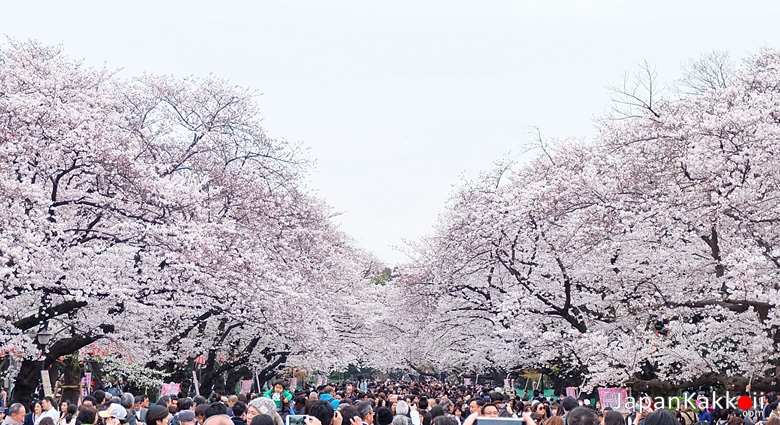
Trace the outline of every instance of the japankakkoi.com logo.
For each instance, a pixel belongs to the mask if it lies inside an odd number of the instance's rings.
[[[703,394],[697,394],[691,393],[677,397],[650,397],[648,396],[636,397],[627,396],[621,406],[627,410],[642,410],[650,408],[654,409],[677,410],[684,407],[688,409],[706,410],[711,407],[715,409],[740,409],[744,411],[752,409],[761,409],[765,408],[763,396],[756,394],[752,396],[742,395],[736,395],[727,391],[721,394],[713,391],[709,397]]]

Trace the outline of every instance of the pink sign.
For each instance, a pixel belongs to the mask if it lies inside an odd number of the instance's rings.
[[[241,393],[242,393],[246,394],[251,393],[253,382],[253,380],[249,379],[251,380],[242,380],[241,383]]]
[[[572,397],[576,398],[576,388],[574,387],[567,387],[566,390],[566,396],[568,397]]]
[[[317,385],[318,387],[322,385],[323,385],[323,378],[320,376],[318,376],[317,381]]]
[[[172,395],[177,395],[180,391],[180,384],[177,384],[172,383],[168,384],[163,384],[162,387],[160,394],[161,396]]]
[[[468,386],[471,385],[471,379],[469,378],[464,378],[464,385]]]
[[[630,409],[625,409],[625,405],[627,397],[627,391],[623,388],[599,388],[598,391],[602,408],[610,407],[615,410],[621,413],[630,413]]]
[[[290,389],[294,392],[297,387],[297,379],[298,378],[294,377],[290,379]]]

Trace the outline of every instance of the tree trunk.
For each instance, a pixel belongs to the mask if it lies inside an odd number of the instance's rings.
[[[35,391],[41,381],[41,362],[26,359],[22,361],[20,370],[16,378],[11,402],[17,402],[21,403],[25,406],[29,406],[33,398]]]
[[[81,395],[81,381],[84,371],[84,367],[79,362],[77,356],[65,356],[63,365],[64,383],[63,385],[61,401],[68,401],[71,403],[77,403]]]

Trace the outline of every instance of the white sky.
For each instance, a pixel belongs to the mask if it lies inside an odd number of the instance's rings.
[[[403,261],[405,255],[391,248],[429,233],[451,192],[463,176],[472,177],[511,151],[517,155],[531,138],[530,127],[537,126],[545,137],[588,137],[594,134],[592,119],[609,110],[609,93],[603,86],[620,81],[624,71],[634,71],[643,59],[656,65],[662,78],[678,78],[681,65],[714,49],[727,50],[737,60],[764,47],[780,48],[777,24],[780,1],[520,1],[272,1],[5,1],[0,12],[0,32],[17,39],[32,38],[48,44],[63,44],[66,55],[92,64],[125,69],[120,75],[127,77],[145,72],[182,76],[215,74],[260,91],[266,129],[272,136],[305,143],[317,164],[309,185],[342,215],[336,219],[344,230],[391,265]]]

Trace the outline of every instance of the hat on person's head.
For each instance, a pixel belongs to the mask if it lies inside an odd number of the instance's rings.
[[[277,412],[276,403],[271,398],[265,397],[260,397],[252,400],[249,404],[249,406],[254,407],[260,414],[264,414],[273,416]]]
[[[126,409],[121,406],[120,404],[116,403],[112,403],[108,409],[98,412],[99,416],[105,418],[112,417],[121,420],[119,421],[124,421],[125,417],[126,417],[127,413]]]
[[[389,408],[385,407],[381,407],[376,410],[375,414],[376,418],[377,425],[390,425],[393,420],[393,413]]]
[[[196,416],[194,412],[190,410],[184,410],[178,413],[178,419],[180,423],[188,422],[192,422],[196,420]]]

